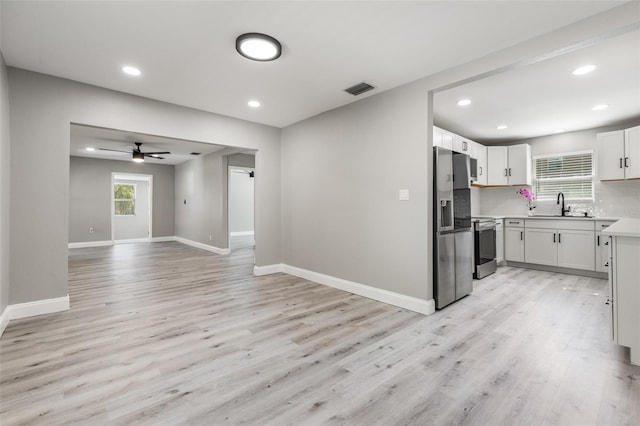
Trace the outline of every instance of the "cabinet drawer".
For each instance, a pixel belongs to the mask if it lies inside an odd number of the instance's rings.
[[[617,221],[596,221],[595,224],[595,229],[596,231],[600,231],[607,228],[609,226],[616,222]]]
[[[595,229],[594,220],[565,219],[527,219],[525,222],[525,227],[528,228],[551,229],[583,230],[588,230],[592,231]]]
[[[505,218],[504,221],[504,226],[507,227],[520,227],[520,228],[524,227],[524,219],[517,219]]]

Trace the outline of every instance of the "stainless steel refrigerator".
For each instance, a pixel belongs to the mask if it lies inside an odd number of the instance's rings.
[[[434,147],[434,225],[434,299],[438,310],[465,296],[471,292],[473,288],[472,280],[473,268],[473,239],[471,217],[470,190],[470,157],[464,154],[458,153],[439,147]]]

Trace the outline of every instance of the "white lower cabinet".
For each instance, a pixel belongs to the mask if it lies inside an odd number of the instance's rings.
[[[556,229],[548,229],[528,228],[525,232],[525,262],[530,263],[543,265],[556,266],[558,265],[557,257]]]
[[[504,219],[504,258],[506,261],[521,262],[525,261],[524,221],[525,219]]]
[[[611,327],[612,337],[615,343],[630,348],[630,360],[632,364],[640,365],[640,332],[638,326],[640,322],[640,282],[638,278],[640,274],[640,238],[634,237],[615,236],[609,237],[611,253],[611,270],[609,274],[610,293],[608,303],[611,310]]]
[[[602,231],[610,226],[615,221],[596,221],[595,230],[595,270],[599,272],[608,272],[609,270],[610,245],[608,237],[602,235]]]
[[[504,238],[504,228],[502,219],[498,219],[496,222],[496,260],[498,264],[505,261]]]
[[[518,219],[524,223],[524,229],[508,228],[508,224],[515,219],[505,218],[505,260],[515,261],[533,264],[583,270],[596,271],[596,235],[594,221],[590,220],[586,221],[571,219],[554,219],[550,220],[540,219]],[[519,259],[521,252],[524,260]],[[512,229],[512,235],[508,234]],[[521,235],[520,231],[524,231]]]
[[[595,235],[593,230],[558,230],[557,246],[558,250],[558,266],[569,268],[587,270],[595,270]]]

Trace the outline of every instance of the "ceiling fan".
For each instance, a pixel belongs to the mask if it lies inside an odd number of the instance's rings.
[[[165,159],[159,155],[170,154],[172,153],[167,151],[161,152],[141,152],[140,148],[142,144],[141,142],[135,142],[136,147],[130,151],[115,150],[111,149],[99,148],[99,150],[106,151],[119,152],[128,153],[130,152],[132,155],[132,161],[137,162],[144,162],[145,155],[155,159]]]

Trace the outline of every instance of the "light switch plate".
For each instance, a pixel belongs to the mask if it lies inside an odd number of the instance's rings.
[[[399,200],[402,201],[408,201],[409,199],[409,190],[407,189],[400,189],[399,192]]]

